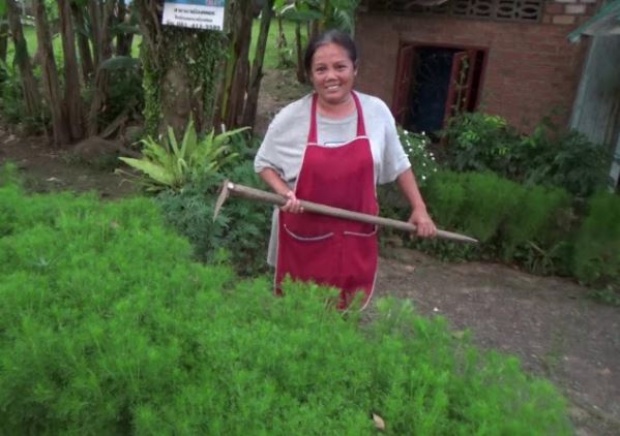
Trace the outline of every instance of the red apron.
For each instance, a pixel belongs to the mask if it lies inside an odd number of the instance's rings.
[[[307,212],[297,214],[279,211],[279,228],[276,273],[276,292],[280,294],[282,280],[287,276],[294,280],[311,281],[321,285],[331,286],[340,290],[339,309],[347,308],[358,292],[363,292],[362,304],[364,308],[369,301],[374,289],[378,259],[377,227],[373,225]],[[327,147],[317,144],[317,128],[316,117],[317,95],[313,96],[308,142],[294,192],[298,199],[310,201],[350,210],[377,215],[379,210],[375,190],[374,164],[370,144],[366,134],[362,110],[358,97],[353,93],[358,115],[356,138],[346,144],[334,147]]]

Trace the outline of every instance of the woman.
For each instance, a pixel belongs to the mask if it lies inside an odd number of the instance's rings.
[[[358,292],[363,292],[363,308],[367,305],[373,292],[377,268],[378,252],[377,230],[375,226],[317,214],[305,213],[300,206],[300,199],[375,215],[379,213],[375,185],[396,181],[412,207],[410,222],[417,226],[418,237],[433,237],[437,230],[426,209],[407,156],[400,142],[393,117],[387,106],[380,99],[353,90],[357,67],[357,52],[354,42],[347,34],[331,30],[310,41],[304,58],[306,71],[315,91],[290,104],[279,112],[270,125],[255,159],[255,169],[272,190],[288,199],[286,204],[274,212],[272,231],[269,247],[268,263],[276,267],[276,290],[280,293],[280,284],[285,277],[332,286],[340,290],[340,309],[347,308]]]

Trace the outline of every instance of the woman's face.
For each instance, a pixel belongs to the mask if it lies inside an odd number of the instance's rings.
[[[356,72],[356,67],[350,58],[346,49],[337,44],[331,43],[321,46],[316,50],[312,59],[310,78],[315,90],[322,101],[327,104],[334,105],[347,101],[353,87],[354,79]]]

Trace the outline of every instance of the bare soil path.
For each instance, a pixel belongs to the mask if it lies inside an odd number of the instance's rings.
[[[620,435],[620,308],[603,305],[586,298],[587,290],[567,280],[532,276],[501,265],[486,263],[447,264],[415,251],[397,248],[384,251],[380,263],[377,296],[388,295],[411,299],[420,313],[430,316],[443,315],[456,331],[470,330],[477,345],[518,356],[527,370],[536,375],[549,378],[567,395],[571,404],[570,411],[577,435]],[[0,131],[0,165],[9,160],[18,164],[32,189],[41,192],[69,189],[81,192],[95,190],[104,198],[117,198],[135,194],[135,188],[108,169],[104,170],[68,159],[63,153],[51,153],[41,138],[20,139],[5,131]],[[267,72],[259,109],[259,130],[264,130],[278,109],[305,89],[295,86],[285,72]]]
[[[389,295],[411,299],[421,314],[429,316],[444,316],[455,331],[469,330],[472,334],[475,342],[482,347],[496,350],[519,357],[525,369],[536,375],[551,379],[571,401],[570,413],[578,435],[620,435],[620,429],[620,309],[594,302],[586,297],[587,290],[567,280],[532,276],[501,265],[485,263],[448,264],[421,253],[405,249],[390,249],[381,260],[377,287],[378,296]]]

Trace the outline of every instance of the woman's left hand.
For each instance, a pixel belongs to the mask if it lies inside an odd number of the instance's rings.
[[[409,222],[416,226],[417,232],[418,237],[434,237],[437,231],[436,227],[433,221],[427,212],[425,208],[416,208],[411,215],[409,219]]]

